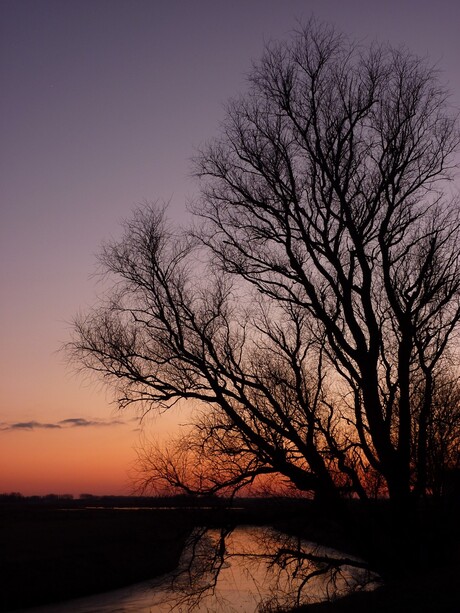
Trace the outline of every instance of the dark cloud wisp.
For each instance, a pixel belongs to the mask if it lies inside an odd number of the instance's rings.
[[[28,431],[44,429],[63,429],[85,427],[105,427],[119,425],[125,423],[119,419],[105,420],[88,419],[79,417],[77,418],[68,418],[55,423],[45,423],[36,421],[18,422],[14,423],[0,422],[0,430],[5,431],[12,431],[23,430]]]
[[[84,418],[69,418],[58,422],[61,427],[84,427],[95,426],[97,427],[104,426],[120,425],[124,423],[123,421],[117,419],[113,420],[88,420]]]
[[[29,421],[27,422],[18,422],[9,424],[7,423],[1,423],[0,429],[5,430],[23,430],[46,429],[60,429],[62,425],[50,423],[43,423],[35,421]]]

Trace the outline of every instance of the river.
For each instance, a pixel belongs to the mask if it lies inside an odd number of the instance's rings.
[[[258,527],[245,526],[236,528],[226,541],[227,551],[214,589],[195,602],[197,613],[255,613],[260,610],[260,603],[296,604],[293,599],[305,575],[305,570],[293,579],[292,574],[280,573],[267,564],[268,557],[274,553],[280,535],[272,530]],[[189,584],[190,573],[184,572],[178,576],[171,573],[158,578],[119,589],[52,605],[23,609],[20,613],[167,613],[173,610],[177,613],[187,613],[192,610],[192,600],[181,601]],[[366,586],[362,589],[371,589],[373,585],[363,571],[348,567],[332,582],[330,576],[314,577],[302,593],[301,602],[316,602],[345,593],[359,586]],[[205,558],[219,537],[218,531],[213,530],[202,540],[195,559]],[[204,589],[213,578],[213,573],[192,571],[194,590]],[[321,548],[311,543],[302,542],[303,551],[314,551],[334,555],[338,554],[330,549]],[[192,552],[185,550],[178,568],[183,571],[189,568]]]

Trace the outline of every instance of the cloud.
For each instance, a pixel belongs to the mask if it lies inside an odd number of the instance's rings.
[[[31,421],[27,422],[18,422],[10,424],[4,423],[3,422],[1,430],[22,430],[45,429],[59,429],[62,427],[58,424],[46,423],[42,423],[35,421]]]
[[[117,419],[107,420],[85,419],[87,418],[76,417],[78,418],[70,418],[62,420],[56,423],[44,423],[36,421],[18,422],[12,423],[0,422],[0,431],[30,431],[42,429],[64,429],[84,427],[107,427],[121,425],[125,422]]]
[[[106,426],[119,425],[125,423],[120,420],[88,420],[84,418],[69,418],[58,422],[60,427],[84,427],[95,426],[99,427],[101,426],[105,427]]]

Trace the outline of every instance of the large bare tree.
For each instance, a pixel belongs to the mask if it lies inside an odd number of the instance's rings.
[[[448,182],[459,137],[455,117],[451,115],[437,73],[422,60],[405,51],[378,46],[364,49],[327,27],[310,23],[285,44],[272,44],[252,70],[248,92],[230,103],[219,135],[194,160],[201,194],[193,206],[199,223],[193,231],[180,233],[169,226],[163,209],[145,206],[126,225],[122,240],[106,245],[100,258],[105,271],[114,277],[113,292],[92,312],[77,319],[71,349],[83,365],[101,373],[117,389],[120,407],[142,402],[144,409],[169,408],[180,400],[195,401],[196,425],[176,446],[144,456],[142,466],[149,484],[171,484],[189,491],[213,492],[238,488],[263,475],[277,474],[342,514],[346,497],[367,500],[384,495],[392,501],[403,532],[414,518],[413,501],[433,491],[433,476],[455,460],[455,451],[442,455],[439,446],[439,416],[446,410],[458,415],[456,344],[460,311],[459,207]],[[453,420],[452,440],[458,441],[458,421]],[[448,388],[451,403],[442,405]]]

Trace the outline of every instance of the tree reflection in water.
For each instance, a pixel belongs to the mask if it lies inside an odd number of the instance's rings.
[[[232,530],[200,529],[195,532],[184,552],[177,571],[152,580],[112,591],[53,605],[29,609],[23,613],[133,613],[265,613],[291,607],[299,603],[316,602],[337,597],[353,590],[371,589],[376,586],[377,578],[364,568],[365,564],[354,558],[346,558],[337,551],[310,543],[267,528],[247,526]]]
[[[171,578],[169,594],[165,593],[163,603],[167,603],[177,611],[266,611],[334,598],[356,590],[371,589],[377,585],[377,576],[368,570],[366,563],[352,556],[344,555],[334,550],[267,528],[248,526],[234,529],[199,529],[193,533],[178,570]]]

